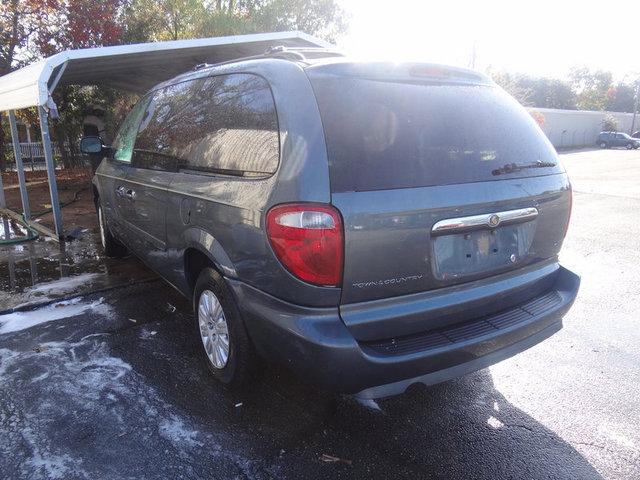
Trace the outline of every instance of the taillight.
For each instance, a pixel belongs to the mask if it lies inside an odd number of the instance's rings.
[[[284,266],[295,276],[309,283],[325,286],[340,286],[342,278],[343,254],[343,229],[341,217],[337,210],[330,205],[297,203],[278,205],[268,211],[266,219],[267,234],[275,253]]]

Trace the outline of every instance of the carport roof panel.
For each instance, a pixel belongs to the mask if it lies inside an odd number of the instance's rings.
[[[0,77],[0,111],[12,110],[47,104],[50,87],[61,72],[58,84],[101,85],[141,93],[159,83],[191,69],[199,63],[217,63],[264,53],[270,46],[281,45],[291,47],[332,47],[326,42],[301,32],[288,32],[268,33],[149,43],[64,51]]]

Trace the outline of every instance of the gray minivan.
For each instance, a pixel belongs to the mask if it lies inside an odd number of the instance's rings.
[[[282,49],[259,57],[199,68],[155,87],[131,110],[110,148],[95,137],[82,139],[83,150],[104,155],[93,181],[102,241],[107,255],[120,256],[131,251],[194,302],[194,333],[207,365],[220,382],[239,386],[263,359],[279,362],[322,389],[373,398],[401,393],[413,383],[433,384],[483,368],[537,344],[559,330],[579,288],[579,277],[558,264],[558,255],[569,224],[572,199],[570,183],[555,151],[528,112],[487,77],[471,70],[428,64],[357,62],[342,57]]]

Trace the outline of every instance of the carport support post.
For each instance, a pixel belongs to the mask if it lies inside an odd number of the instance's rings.
[[[23,210],[23,216],[26,221],[30,220],[30,208],[28,195],[26,187],[26,183],[18,134],[15,114],[15,110],[9,110],[8,114],[13,147],[17,173]]]
[[[1,171],[0,173],[0,208],[6,208],[6,201],[4,193],[4,189]]]
[[[44,107],[38,106],[39,117],[42,140],[45,159],[52,207],[55,229],[58,238],[62,238],[63,232],[62,220],[55,174],[55,167],[48,124],[48,115]]]

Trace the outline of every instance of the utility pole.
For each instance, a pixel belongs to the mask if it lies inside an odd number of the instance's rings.
[[[476,67],[477,47],[477,42],[478,41],[474,40],[472,48],[472,52],[470,60],[469,65],[471,69],[475,69]]]
[[[634,132],[637,112],[638,112],[638,108],[640,93],[640,81],[639,79],[636,83],[635,100],[632,121],[631,128],[629,132],[631,136]]]

